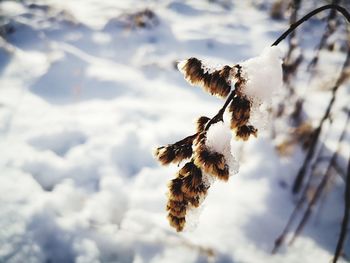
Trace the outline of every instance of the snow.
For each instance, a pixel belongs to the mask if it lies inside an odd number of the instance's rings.
[[[244,93],[248,96],[261,102],[269,102],[282,86],[282,53],[279,47],[273,46],[264,49],[261,55],[247,60],[241,63],[244,76],[247,80],[246,85],[244,89]]]
[[[321,262],[328,262],[332,256],[341,217],[343,184],[337,181],[329,202],[325,203],[324,214],[316,224],[311,222],[293,246],[284,248],[276,255],[270,255],[274,240],[282,230],[294,206],[290,193],[290,186],[301,159],[300,155],[292,159],[280,158],[270,138],[259,133],[259,137],[240,144],[225,144],[232,138],[221,122],[209,129],[209,143],[214,140],[213,147],[234,157],[240,164],[240,173],[230,177],[228,183],[218,182],[212,184],[197,221],[197,227],[184,233],[176,233],[168,224],[165,211],[167,183],[178,170],[176,166],[160,167],[152,157],[152,149],[178,140],[194,133],[193,120],[204,115],[213,117],[222,105],[222,101],[188,85],[175,67],[175,62],[193,56],[224,65],[233,65],[243,60],[246,68],[252,94],[262,99],[268,98],[278,85],[276,76],[280,73],[280,62],[276,48],[268,48],[259,55],[286,27],[286,21],[272,21],[268,15],[268,10],[253,1],[236,1],[229,10],[212,1],[181,0],[147,1],[77,0],[73,1],[41,0],[30,6],[26,1],[1,1],[0,10],[9,17],[8,23],[16,30],[6,36],[6,41],[0,38],[0,256],[1,262],[200,262],[314,262],[315,258]],[[147,8],[154,11],[160,23],[151,28],[129,27],[119,21],[122,16]],[[311,112],[317,117],[325,100],[316,99]],[[346,105],[348,94],[344,88],[344,101],[337,106]],[[344,144],[344,161],[349,148]],[[336,127],[344,127],[340,121]]]
[[[209,129],[207,133],[207,137],[206,144],[208,146],[209,150],[223,154],[225,158],[227,164],[229,165],[230,175],[231,176],[238,173],[239,167],[238,161],[237,161],[235,156],[236,154],[231,147],[232,132],[229,126],[229,122],[219,122],[212,125]]]

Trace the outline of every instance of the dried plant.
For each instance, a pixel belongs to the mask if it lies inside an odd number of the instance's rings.
[[[196,133],[185,138],[175,143],[156,148],[155,155],[161,164],[179,163],[185,160],[189,160],[179,171],[174,179],[169,183],[169,197],[167,206],[168,216],[171,225],[178,231],[182,231],[185,225],[188,210],[198,207],[204,199],[210,186],[210,182],[214,179],[225,181],[229,179],[230,174],[237,172],[237,164],[229,146],[230,134],[227,143],[227,147],[219,148],[214,145],[211,138],[211,128],[215,124],[224,122],[224,112],[228,115],[229,123],[227,128],[236,140],[246,141],[252,136],[257,137],[258,130],[253,124],[251,113],[264,101],[265,93],[271,91],[271,86],[280,86],[282,82],[282,62],[278,56],[279,52],[278,48],[269,48],[259,57],[232,66],[226,65],[220,68],[212,68],[202,61],[193,57],[179,63],[178,67],[188,82],[193,85],[199,85],[210,94],[226,100],[223,106],[213,118],[202,116],[197,121]],[[267,85],[259,83],[254,77],[252,72],[261,70],[266,74],[266,78],[271,79],[275,77],[280,80]],[[263,90],[254,95],[254,87]],[[273,72],[265,71],[269,67],[275,68]]]
[[[228,107],[228,112],[231,116],[231,128],[237,139],[247,140],[250,135],[257,136],[257,129],[247,123],[249,123],[252,101],[244,93],[244,87],[246,80],[242,75],[242,66],[237,64],[232,67],[227,65],[219,69],[211,71],[203,62],[196,58],[191,58],[177,64],[179,69],[183,74],[185,78],[190,84],[202,86],[204,90],[213,95],[227,99],[222,109],[212,118],[204,116],[200,117],[197,121],[196,133],[177,142],[166,146],[158,147],[154,154],[161,164],[166,165],[170,163],[179,163],[184,160],[190,159],[178,172],[175,179],[171,180],[169,184],[169,190],[167,208],[170,225],[174,227],[177,231],[182,231],[186,222],[186,214],[188,210],[199,206],[206,196],[210,186],[208,176],[225,181],[229,179],[230,167],[229,158],[223,152],[218,152],[207,144],[207,138],[209,127],[218,122],[223,122],[223,115]]]
[[[178,231],[182,231],[186,225],[186,217],[190,209],[197,208],[205,198],[210,187],[211,178],[227,181],[232,171],[237,171],[232,168],[232,153],[225,150],[214,147],[209,137],[211,128],[218,123],[224,123],[224,113],[228,114],[230,121],[230,128],[236,140],[248,140],[252,135],[256,137],[259,131],[254,125],[251,116],[253,111],[266,99],[266,95],[271,96],[271,90],[266,92],[256,82],[254,74],[266,74],[272,87],[280,82],[274,82],[274,77],[282,79],[281,61],[276,59],[275,53],[273,59],[269,57],[266,64],[261,68],[261,58],[252,59],[232,66],[226,65],[220,68],[213,69],[202,61],[193,57],[179,63],[178,67],[188,82],[193,85],[199,85],[207,92],[220,98],[226,99],[224,104],[215,116],[211,118],[203,116],[199,118],[197,122],[196,133],[185,138],[175,143],[156,148],[155,155],[161,164],[166,165],[172,163],[179,164],[186,159],[186,162],[177,173],[174,179],[170,181],[168,188],[168,200],[166,208],[170,225]],[[335,4],[329,4],[316,9],[291,24],[290,28],[283,33],[271,46],[276,46],[299,26],[313,16],[325,10],[330,9],[338,11],[350,22],[350,15],[346,9]],[[350,193],[350,162],[349,164],[346,185],[344,216],[340,235],[333,262],[336,262],[343,247],[347,231],[349,213]],[[325,175],[310,202],[307,210],[295,234],[296,237],[302,228],[311,212],[312,208],[328,182],[329,176]],[[308,130],[300,134],[300,136],[311,133],[312,140],[309,135],[304,142],[310,144],[307,159],[313,154],[314,145],[319,138],[320,126],[313,131]],[[327,118],[332,107],[338,87],[345,78],[341,77],[332,91],[333,95],[325,114]],[[283,241],[286,231],[276,242],[275,253]],[[302,177],[298,175],[294,190],[302,183]],[[267,71],[264,67],[274,67],[279,69],[271,72]],[[299,7],[301,1],[295,0],[294,3]],[[296,20],[296,11],[300,8],[295,8],[294,20]],[[347,57],[345,67],[349,61]],[[323,118],[320,125],[322,126]]]

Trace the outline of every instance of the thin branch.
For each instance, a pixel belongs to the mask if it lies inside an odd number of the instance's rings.
[[[279,237],[275,240],[274,248],[270,253],[275,254],[284,242],[287,234],[289,231],[298,213],[302,208],[306,200],[308,191],[310,188],[313,176],[308,176],[308,180],[298,201],[294,208],[294,209],[288,220],[288,221]],[[323,151],[323,148],[325,148],[325,144],[323,144],[321,149],[320,151],[320,155]],[[317,161],[316,161],[313,166],[311,170],[314,170],[316,166]],[[318,157],[319,160],[322,157]]]
[[[235,90],[232,90],[230,94],[226,100],[224,105],[223,106],[213,118],[211,118],[207,125],[206,124],[205,131],[207,131],[211,125],[223,120],[223,115],[227,107],[234,97],[236,93],[235,94]]]
[[[302,219],[297,227],[291,240],[288,245],[292,245],[295,240],[298,236],[304,227],[308,220],[311,214],[316,203],[321,195],[327,184],[332,175],[330,171],[332,166],[328,166],[328,168],[324,176],[323,177],[321,182],[317,188],[315,193],[308,206],[302,218]]]
[[[275,240],[274,248],[270,253],[275,254],[284,242],[289,231],[295,219],[306,200],[308,190],[310,189],[311,182],[313,177],[309,176],[305,187],[304,188],[300,198],[299,199],[292,213],[289,218],[287,223],[279,237]],[[325,147],[325,144],[323,144],[321,150],[319,151],[320,155],[314,163],[311,169],[312,171],[316,168],[316,164],[321,161],[325,161],[328,160],[329,162],[328,169],[334,168],[338,155],[337,153],[338,151],[339,150],[335,151],[331,158],[324,159],[321,155],[322,152]],[[338,148],[340,148],[340,144],[344,137],[345,136],[349,121],[350,121],[350,111],[348,111],[347,114],[347,119],[343,130],[342,133],[339,138]]]
[[[303,206],[304,203],[306,199],[308,187],[311,183],[311,178],[313,177],[309,177],[309,179],[307,183],[307,187],[305,187],[305,188],[293,211],[288,220],[288,221],[279,237],[275,240],[274,248],[272,249],[271,253],[273,254],[277,253],[278,250],[284,242],[286,238],[286,236],[290,229],[298,213]]]
[[[303,182],[305,175],[307,171],[308,165],[312,158],[313,158],[318,140],[324,123],[329,117],[331,111],[333,107],[335,101],[336,95],[337,90],[344,80],[344,73],[345,75],[344,69],[349,66],[350,62],[350,52],[349,50],[345,61],[342,67],[341,73],[334,86],[332,89],[332,97],[322,118],[320,121],[319,125],[315,130],[311,140],[310,147],[304,160],[303,164],[300,169],[294,182],[292,190],[294,194],[299,192]]]
[[[297,47],[296,35],[296,31],[292,31],[290,35],[288,40],[289,44],[289,47],[286,55],[283,62],[283,79],[289,92],[288,96],[293,95],[295,93],[293,88],[290,84],[291,75],[294,74],[301,63],[303,59],[301,52],[296,58],[292,59],[292,55],[294,51]],[[297,21],[298,13],[299,10],[301,5],[301,0],[293,0],[291,6],[293,10],[291,15],[289,24],[291,25],[295,23]]]
[[[293,243],[304,227],[308,220],[316,203],[323,192],[329,180],[332,176],[331,170],[334,162],[336,159],[338,150],[336,150],[333,154],[328,166],[326,172],[323,177],[321,182],[318,186],[315,193],[310,201],[306,211],[305,212],[302,219],[299,224],[289,244],[290,245]],[[344,138],[345,137],[348,124],[350,117],[350,113],[348,113],[346,123],[338,141],[338,149],[339,149]],[[346,207],[346,212],[344,216],[344,217],[347,216],[345,219],[347,220],[348,214],[347,208]],[[347,201],[350,201],[350,197],[349,195],[349,200]],[[347,197],[347,193],[346,193],[346,199]],[[347,206],[347,202],[346,200],[346,204]]]
[[[291,13],[290,20],[290,26],[297,22],[298,12],[300,8],[301,4],[301,0],[293,0],[292,9],[293,7],[292,15]],[[296,31],[292,31],[289,38],[289,49],[285,58],[286,61],[289,61],[290,58],[292,53],[296,46],[293,42],[296,35]]]
[[[293,4],[292,5],[293,11],[290,17],[290,23],[291,25],[295,23],[297,21],[298,13],[299,10],[301,5],[301,0],[293,0]],[[289,40],[291,46],[292,39],[295,37],[295,32],[296,31],[292,32],[290,37]]]
[[[321,50],[321,48],[322,50],[326,43],[326,41],[331,34],[333,34],[336,28],[336,27],[332,25],[336,25],[332,22],[335,20],[336,16],[336,10],[334,9],[332,9],[329,14],[327,18],[327,24],[324,32],[318,45],[316,53],[313,58],[309,64],[307,68],[308,70],[309,71],[315,67],[318,62],[319,56]],[[334,4],[338,5],[341,1],[342,0],[332,0],[332,4]]]
[[[241,73],[242,67],[238,64],[234,66],[237,68],[237,73],[236,77],[238,80],[235,84],[235,89],[233,89],[227,98],[223,106],[213,118],[211,118],[207,125],[206,124],[205,131],[207,131],[210,127],[211,125],[220,121],[223,121],[223,116],[225,111],[229,104],[233,99],[236,94],[236,89],[239,89],[239,87],[242,83],[242,71]]]
[[[318,8],[312,11],[300,19],[296,22],[291,25],[289,29],[284,32],[271,46],[276,46],[290,34],[299,26],[303,23],[309,19],[313,16],[325,10],[330,9],[334,9],[341,13],[346,19],[350,24],[350,13],[344,8],[338,5],[334,4],[328,4],[330,5],[325,5]]]
[[[344,214],[341,227],[341,231],[339,237],[334,255],[333,263],[336,263],[340,255],[346,239],[347,231],[349,222],[350,212],[350,158],[349,158],[347,174],[346,187],[344,197],[345,201],[344,208]]]

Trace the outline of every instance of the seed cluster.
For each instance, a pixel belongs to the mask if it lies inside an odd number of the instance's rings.
[[[192,145],[194,140],[196,137],[196,135],[192,135],[185,138],[173,144],[168,144],[170,145],[158,147],[155,152],[155,155],[160,163],[163,165],[167,165],[171,163],[178,163],[185,159],[187,159],[191,157],[193,153],[192,149]]]
[[[229,175],[229,167],[223,154],[218,152],[212,151],[209,148],[206,144],[207,135],[205,130],[198,135],[196,139],[194,147],[195,147],[194,158],[194,162],[197,166],[202,168],[204,172],[227,182]]]
[[[195,165],[191,160],[183,166],[179,171],[176,178],[170,181],[169,186],[168,200],[166,208],[168,212],[168,218],[170,225],[178,231],[182,231],[185,225],[186,219],[185,220],[186,212],[192,207],[199,207],[201,200],[203,200],[207,194],[208,186],[204,183],[203,178],[202,170]]]
[[[241,139],[245,141],[249,139],[250,135],[257,136],[257,129],[253,126],[248,124],[250,117],[251,113],[252,103],[250,99],[244,94],[244,88],[246,81],[242,76],[242,69],[240,65],[236,65],[237,69],[235,88],[235,95],[232,100],[229,106],[229,111],[231,115],[231,129],[235,131],[237,139]]]
[[[185,75],[185,79],[192,85],[198,85],[203,87],[205,91],[209,92],[210,94],[218,96],[224,98],[230,93],[231,87],[230,76],[234,73],[235,69],[227,65],[222,68],[222,69],[211,72],[205,69],[205,65],[203,65],[202,61],[196,58],[192,57],[184,62],[179,64],[179,70]]]
[[[229,179],[230,164],[224,154],[215,150],[208,146],[207,141],[207,132],[212,124],[223,121],[223,115],[227,107],[231,118],[231,129],[234,133],[237,139],[247,140],[252,135],[257,136],[257,129],[249,123],[251,113],[252,103],[250,99],[244,94],[244,89],[246,81],[242,73],[242,68],[239,64],[232,67],[227,65],[220,69],[211,72],[205,69],[201,61],[196,58],[191,58],[179,64],[179,68],[184,74],[185,78],[190,84],[202,86],[205,90],[211,94],[224,98],[228,97],[223,108],[212,118],[202,116],[197,120],[196,133],[181,140],[175,143],[160,147],[156,149],[155,155],[159,162],[164,165],[171,163],[179,163],[185,160],[188,160],[177,173],[175,178],[171,180],[168,186],[168,200],[166,208],[170,225],[178,231],[182,231],[186,223],[186,215],[189,209],[197,208],[205,198],[210,186],[205,178],[209,176],[225,181]]]

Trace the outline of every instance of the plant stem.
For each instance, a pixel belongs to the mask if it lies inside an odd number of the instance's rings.
[[[332,95],[331,99],[323,116],[318,126],[315,130],[312,136],[312,140],[309,149],[302,165],[297,175],[292,188],[292,192],[295,194],[299,192],[304,180],[305,175],[308,171],[309,164],[313,158],[319,137],[321,133],[324,122],[328,119],[336,98],[336,94],[339,87],[346,78],[346,74],[345,70],[350,64],[350,52],[349,50],[346,59],[342,67],[341,73],[336,82],[336,83],[332,89]]]
[[[307,14],[296,22],[291,25],[289,29],[284,32],[271,46],[276,46],[290,34],[300,25],[306,21],[313,16],[325,10],[330,9],[334,9],[341,13],[347,20],[350,24],[350,13],[344,8],[338,5],[334,4],[328,4],[330,5],[325,5],[318,8],[314,10]]]
[[[329,163],[326,171],[311,200],[309,203],[307,208],[289,244],[290,245],[293,243],[304,227],[308,220],[313,210],[316,203],[322,194],[324,190],[332,176],[331,170],[335,161],[337,157],[337,154],[340,149],[342,141],[343,141],[346,134],[347,129],[350,118],[350,110],[347,115],[346,124],[345,122],[344,128],[339,138],[337,150],[333,153],[332,157]],[[309,189],[305,189],[306,192]],[[344,238],[345,240],[345,235]]]
[[[332,9],[327,18],[327,23],[326,28],[318,45],[318,47],[316,53],[312,59],[311,60],[307,68],[308,70],[309,71],[315,67],[318,62],[321,49],[323,49],[326,44],[326,42],[330,35],[333,34],[336,29],[336,28],[335,24],[337,23],[332,24],[332,20],[334,23],[336,19],[336,10],[334,9]],[[341,0],[332,0],[332,4],[336,4],[337,5],[339,4]]]
[[[237,80],[235,84],[235,89],[232,90],[225,102],[223,106],[216,115],[212,118],[210,120],[206,126],[205,129],[206,132],[210,127],[211,125],[220,121],[223,121],[223,116],[226,109],[229,104],[233,99],[236,94],[237,90],[240,90],[240,86],[244,83],[244,79],[242,77],[242,71],[241,73],[242,68],[241,65],[237,64],[234,66],[237,70],[236,76]]]
[[[224,105],[223,106],[213,118],[211,118],[207,125],[206,124],[205,131],[207,131],[210,127],[211,125],[218,122],[223,120],[223,115],[227,107],[232,100],[235,95],[235,90],[232,90],[230,94],[226,100]]]
[[[346,238],[349,221],[350,213],[350,158],[349,158],[346,183],[346,187],[344,197],[345,201],[344,214],[342,222],[340,235],[337,244],[336,249],[334,255],[333,263],[336,263],[341,253]]]

